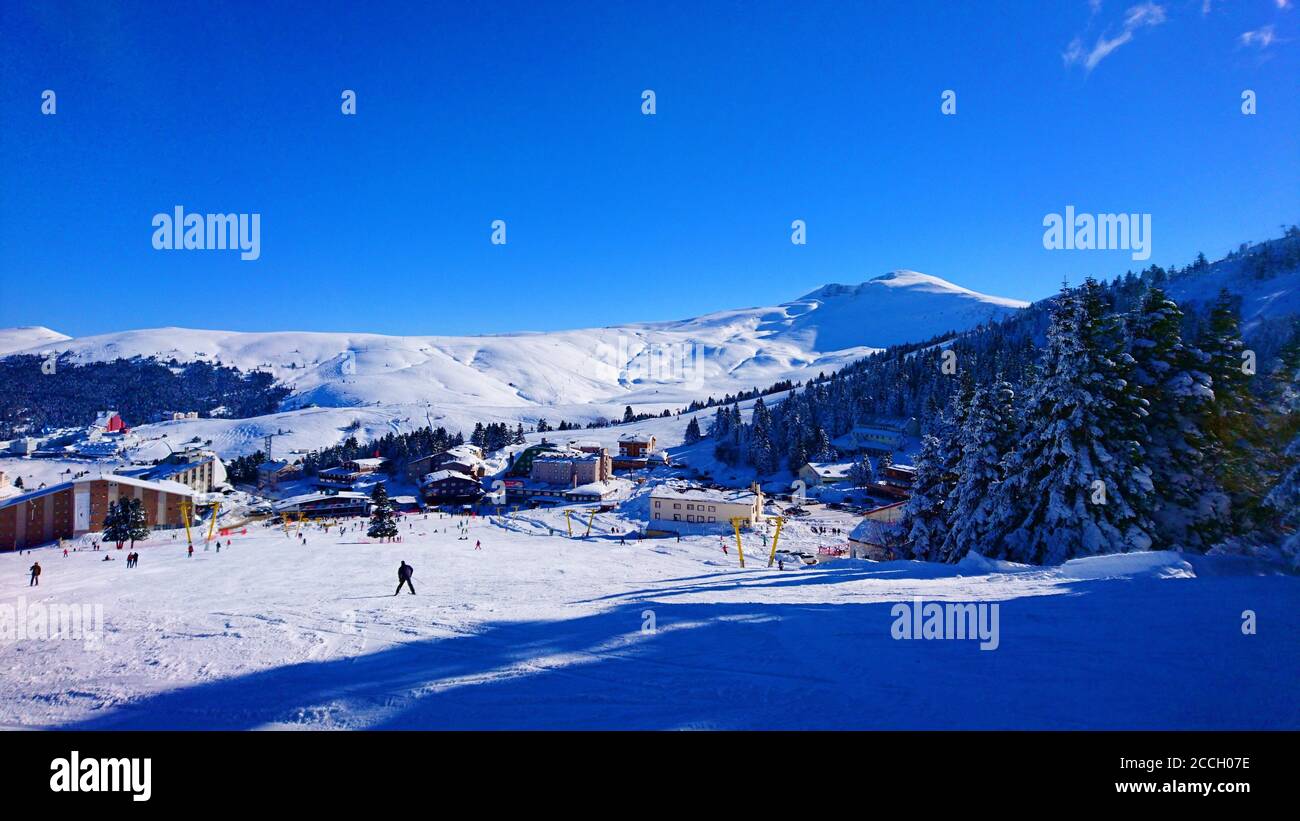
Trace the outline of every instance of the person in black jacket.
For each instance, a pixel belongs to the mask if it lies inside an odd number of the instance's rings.
[[[398,595],[404,585],[408,586],[410,594],[414,595],[415,592],[411,580],[414,568],[402,561],[400,564],[398,571],[399,584],[393,596]]]
[[[39,577],[41,573],[41,568],[38,561],[29,568],[29,572],[31,573],[31,578],[29,586],[39,586]]]

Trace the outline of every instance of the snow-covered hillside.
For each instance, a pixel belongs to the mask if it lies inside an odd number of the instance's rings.
[[[1300,729],[1295,660],[1300,649],[1300,581],[1227,559],[1139,553],[1077,560],[1052,569],[973,561],[962,565],[838,560],[807,569],[768,569],[756,535],[747,535],[747,567],[739,568],[734,544],[715,535],[620,544],[618,533],[634,524],[616,512],[596,515],[591,539],[568,539],[562,510],[472,520],[462,540],[452,519],[412,517],[401,524],[402,544],[368,544],[356,519],[345,533],[308,528],[306,546],[277,528],[234,532],[230,548],[186,557],[183,534],[161,533],[139,546],[140,567],[127,570],[122,551],[61,551],[0,554],[0,606],[24,609],[24,628],[64,605],[102,607],[102,632],[59,641],[30,636],[0,641],[0,727],[113,729],[388,728],[576,728]],[[896,605],[925,600],[998,606],[996,649],[982,650],[978,640],[895,640]],[[810,551],[844,538],[816,535],[808,522],[789,522],[781,544]],[[401,560],[413,564],[416,595],[392,596]],[[43,565],[40,587],[28,588],[24,571],[35,560]],[[1241,628],[1243,610],[1255,611],[1262,629],[1249,636]]]
[[[138,356],[219,362],[247,371],[268,371],[294,391],[280,414],[249,420],[208,419],[147,426],[138,431],[144,439],[211,439],[226,456],[249,452],[265,433],[290,432],[276,447],[311,449],[337,443],[355,420],[358,439],[431,423],[466,430],[477,421],[584,421],[621,416],[624,405],[653,412],[682,406],[692,400],[766,386],[783,379],[799,380],[834,370],[884,346],[966,329],[1026,306],[1022,301],[978,294],[930,275],[898,270],[856,286],[830,285],[783,305],[724,311],[684,320],[567,331],[467,337],[292,332],[250,333],[172,328],[128,331],[75,339],[23,329],[0,331],[0,351],[67,352],[81,362]]]
[[[295,391],[287,409],[313,404],[334,407],[392,404],[450,403],[478,407],[518,408],[599,402],[681,402],[707,394],[740,390],[836,368],[877,348],[970,327],[1028,304],[1021,301],[981,295],[925,274],[899,270],[854,287],[831,285],[779,306],[725,311],[686,320],[567,331],[468,337],[399,337],[361,333],[247,333],[171,328],[128,331],[82,338],[32,338],[31,329],[0,331],[0,350],[66,351],[82,362],[135,356],[216,361],[245,370],[269,371]]]
[[[27,326],[14,328],[0,329],[0,355],[21,351],[36,347],[53,345],[70,339],[70,337],[41,326]]]

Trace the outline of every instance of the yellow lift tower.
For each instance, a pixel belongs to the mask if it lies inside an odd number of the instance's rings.
[[[745,568],[745,561],[743,551],[743,547],[740,530],[741,523],[747,520],[741,517],[735,517],[730,520],[733,525],[735,532],[737,544],[740,567]]]
[[[777,546],[782,526],[786,520],[783,516],[768,517],[769,521],[776,521],[776,529],[774,535],[771,552],[769,558],[768,568],[772,567],[775,562],[775,554],[777,550]]]

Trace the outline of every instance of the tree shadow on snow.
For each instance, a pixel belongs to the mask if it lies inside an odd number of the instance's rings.
[[[60,728],[70,730],[167,729],[249,729],[267,726],[342,727],[382,729],[554,729],[809,728],[959,729],[1300,728],[1295,659],[1300,656],[1300,586],[1287,579],[1221,580],[1205,585],[1196,580],[1079,581],[1061,587],[1067,595],[1039,595],[1000,603],[998,650],[980,651],[977,641],[891,639],[892,603],[847,604],[625,603],[601,613],[567,620],[494,623],[465,636],[413,641],[360,657],[297,663],[155,694]],[[1242,636],[1239,613],[1248,607],[1260,612],[1260,635]],[[654,611],[655,632],[642,633],[648,609]]]

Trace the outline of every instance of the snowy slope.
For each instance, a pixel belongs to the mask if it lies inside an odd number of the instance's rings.
[[[746,389],[836,368],[875,349],[952,330],[962,330],[1027,305],[1020,301],[981,295],[927,275],[900,270],[855,287],[832,285],[780,306],[719,312],[687,320],[557,332],[465,337],[286,332],[248,333],[169,328],[129,331],[70,340],[38,339],[24,346],[28,333],[0,330],[0,350],[36,349],[66,351],[82,362],[147,355],[164,359],[217,361],[245,370],[267,370],[295,390],[287,408],[313,404],[331,407],[449,402],[472,407],[520,407],[599,402],[679,402],[704,395]]]
[[[1294,665],[1300,651],[1300,579],[1171,553],[1115,555],[1041,568],[839,560],[807,569],[769,570],[751,534],[745,569],[714,535],[621,544],[614,532],[632,525],[618,513],[598,514],[589,540],[565,538],[561,510],[472,520],[468,540],[458,540],[452,520],[414,518],[403,523],[401,544],[366,544],[355,520],[347,533],[309,528],[305,547],[279,530],[254,527],[226,549],[185,556],[183,538],[161,533],[141,545],[137,570],[84,548],[65,558],[55,549],[0,555],[0,607],[32,613],[61,605],[102,605],[102,641],[26,639],[0,641],[0,727],[122,729],[371,728],[729,729],[822,728],[1300,729],[1300,697]],[[985,651],[974,641],[894,640],[892,608],[918,597],[928,602],[998,603],[998,647]],[[813,551],[827,540],[793,521],[781,533],[784,546]],[[416,595],[393,596],[399,560],[413,564]],[[1249,607],[1268,628],[1244,637],[1239,614]],[[44,566],[40,587],[28,589],[24,570],[35,560]]]
[[[282,430],[294,432],[285,447],[311,449],[343,440],[342,429],[355,420],[363,424],[358,438],[423,425],[427,419],[452,429],[468,429],[476,421],[583,421],[621,416],[624,405],[650,411],[679,407],[693,399],[767,386],[782,379],[797,380],[831,371],[885,346],[967,328],[1026,306],[1025,302],[978,294],[933,276],[898,270],[857,286],[830,285],[783,305],[718,312],[685,320],[566,331],[465,337],[293,332],[251,333],[173,328],[128,331],[74,339],[32,335],[31,328],[0,332],[0,350],[61,351],[83,362],[138,356],[183,361],[203,360],[271,373],[294,391],[278,415],[251,420],[207,420],[146,426],[138,431],[143,438],[211,438],[225,456],[250,451],[260,436]],[[313,404],[321,409],[297,412]]]
[[[41,326],[28,326],[4,329],[0,329],[0,355],[6,354],[33,348],[40,348],[71,339],[70,337]]]

